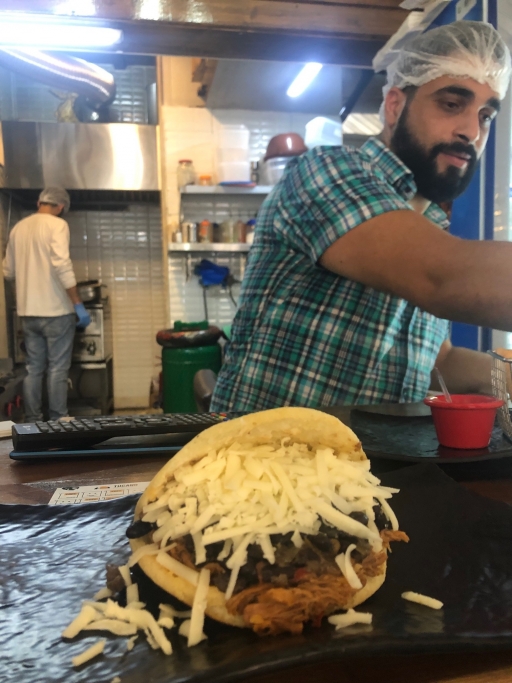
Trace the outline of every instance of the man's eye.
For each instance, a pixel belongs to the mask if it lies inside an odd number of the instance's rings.
[[[483,124],[489,125],[494,119],[496,115],[496,113],[495,112],[491,113],[487,112],[481,112],[480,117]]]
[[[454,101],[450,101],[444,100],[446,101],[441,101],[441,105],[446,109],[452,111],[453,111],[459,108],[459,103]]]

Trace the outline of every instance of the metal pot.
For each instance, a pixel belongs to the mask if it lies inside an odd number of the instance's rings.
[[[91,280],[87,281],[77,282],[77,288],[78,294],[80,298],[83,303],[101,303],[101,290],[102,286],[99,280]]]

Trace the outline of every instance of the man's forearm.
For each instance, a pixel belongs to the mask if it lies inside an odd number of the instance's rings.
[[[469,393],[492,394],[491,377],[491,371],[492,359],[488,354],[460,347],[451,347],[444,357],[438,360],[437,365],[451,393]],[[431,388],[435,390],[441,390],[434,373],[432,373]]]
[[[66,290],[66,292],[71,301],[73,305],[81,303],[81,300],[78,294],[76,285]]]

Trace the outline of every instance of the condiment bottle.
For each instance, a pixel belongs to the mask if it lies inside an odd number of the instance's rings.
[[[219,224],[213,221],[212,226],[212,239],[214,243],[221,243],[222,241],[221,228]]]
[[[212,223],[208,220],[204,220],[199,223],[198,230],[198,242],[202,242],[205,243],[212,242]]]
[[[235,226],[234,235],[237,242],[242,243],[246,243],[246,224],[242,221],[238,219]]]
[[[259,169],[259,162],[257,161],[252,161],[251,164],[251,172],[250,176],[251,182],[253,182],[257,184],[259,183],[259,178],[260,174]]]
[[[224,243],[235,243],[235,222],[229,218],[228,220],[224,221],[220,224],[220,228],[221,240]]]
[[[193,243],[197,242],[197,224],[194,222],[182,222],[181,227],[182,236],[182,241],[186,243]]]
[[[246,243],[251,244],[253,243],[254,237],[254,232],[256,221],[255,219],[249,219],[251,220],[247,221],[246,228]]]
[[[178,187],[182,188],[188,185],[195,184],[195,172],[192,161],[188,159],[183,159],[178,161],[177,175]]]

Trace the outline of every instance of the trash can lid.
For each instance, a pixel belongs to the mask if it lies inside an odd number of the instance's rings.
[[[192,329],[187,328],[185,329],[177,330],[176,325],[171,329],[161,330],[157,332],[156,339],[157,343],[165,348],[186,348],[215,345],[223,333],[217,326],[207,326],[206,328]]]

